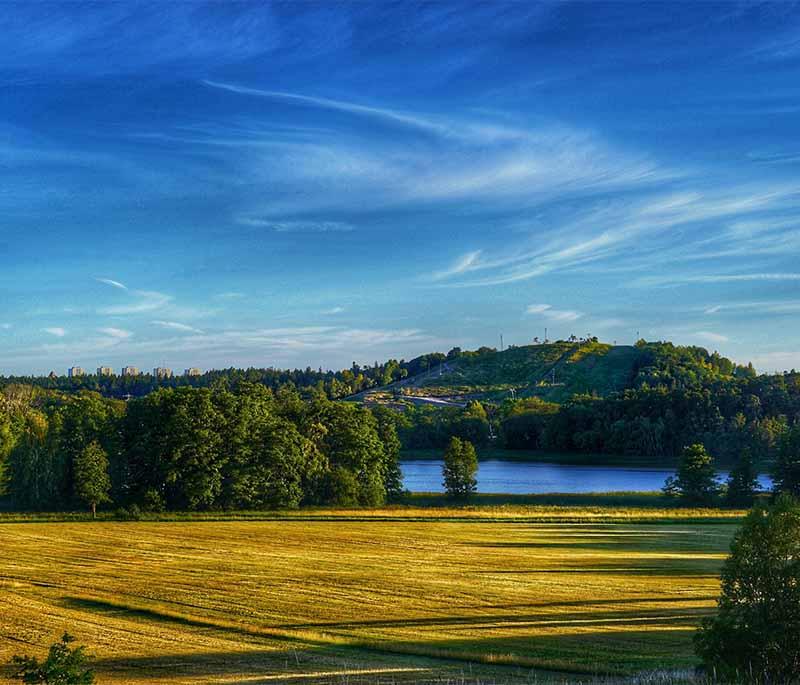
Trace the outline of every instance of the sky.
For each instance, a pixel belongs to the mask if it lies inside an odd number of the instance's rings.
[[[203,367],[256,366],[337,368],[462,346],[525,344],[535,337],[593,336],[627,345],[640,337],[701,345],[766,371],[800,368],[800,8],[796,3],[466,2],[453,3],[201,2],[3,3],[0,27],[0,374],[64,373],[68,366]]]

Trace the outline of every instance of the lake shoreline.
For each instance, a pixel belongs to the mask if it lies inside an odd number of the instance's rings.
[[[477,494],[500,493],[512,495],[581,494],[633,492],[660,492],[668,479],[675,475],[675,468],[671,466],[649,464],[631,465],[574,464],[557,462],[489,458],[479,462],[476,478],[476,490]],[[400,464],[405,489],[413,493],[444,493],[442,478],[443,459],[424,459],[401,459]],[[762,474],[759,478],[761,490],[768,490],[772,488],[771,478]],[[718,469],[717,477],[720,484],[725,482],[729,473],[726,469]]]
[[[674,469],[677,465],[677,459],[669,457],[592,453],[572,453],[541,451],[511,450],[500,448],[479,448],[477,452],[479,462],[498,460],[513,462],[558,464],[582,466],[606,466],[640,468],[644,467]],[[400,457],[401,461],[423,461],[442,460],[444,449],[402,449]]]

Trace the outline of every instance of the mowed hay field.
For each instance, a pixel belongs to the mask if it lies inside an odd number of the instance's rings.
[[[583,520],[577,511],[575,522],[538,520],[533,507],[529,516],[448,519],[443,513],[407,518],[397,513],[239,521],[0,523],[0,661],[6,663],[14,653],[40,653],[66,629],[91,648],[99,683],[406,682],[410,681],[455,682],[585,682],[597,675],[618,676],[664,667],[679,669],[694,665],[690,639],[699,619],[714,610],[719,571],[736,524],[725,518],[672,518],[644,510],[636,523]]]

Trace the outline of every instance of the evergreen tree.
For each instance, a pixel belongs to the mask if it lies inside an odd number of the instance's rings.
[[[81,451],[75,460],[73,468],[73,475],[75,494],[77,498],[90,507],[93,518],[96,518],[96,506],[111,501],[109,494],[111,483],[108,471],[109,464],[107,455],[98,442],[94,441]]]
[[[773,478],[776,492],[789,494],[795,497],[800,497],[800,424],[784,433],[780,440],[777,459],[773,471]]]
[[[751,507],[758,489],[758,475],[749,449],[745,448],[741,453],[739,460],[729,474],[725,499],[727,505],[735,507]]]
[[[708,506],[712,504],[719,487],[712,458],[702,444],[694,444],[685,448],[681,457],[675,477],[668,478],[663,489],[666,494],[678,497],[685,504]]]
[[[475,492],[477,484],[476,476],[478,468],[477,456],[474,446],[468,441],[453,436],[444,454],[443,477],[443,484],[449,496],[459,498],[465,498]]]

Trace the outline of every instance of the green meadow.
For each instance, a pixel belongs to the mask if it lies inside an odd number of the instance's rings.
[[[414,505],[374,510],[307,510],[270,515],[243,512],[218,521],[197,516],[147,521],[38,521],[7,517],[0,527],[0,617],[0,661],[6,664],[14,653],[39,653],[66,629],[91,648],[99,683],[422,682],[618,682],[638,673],[664,669],[682,671],[694,667],[691,638],[700,619],[714,610],[719,570],[741,512],[505,502],[457,508]]]

